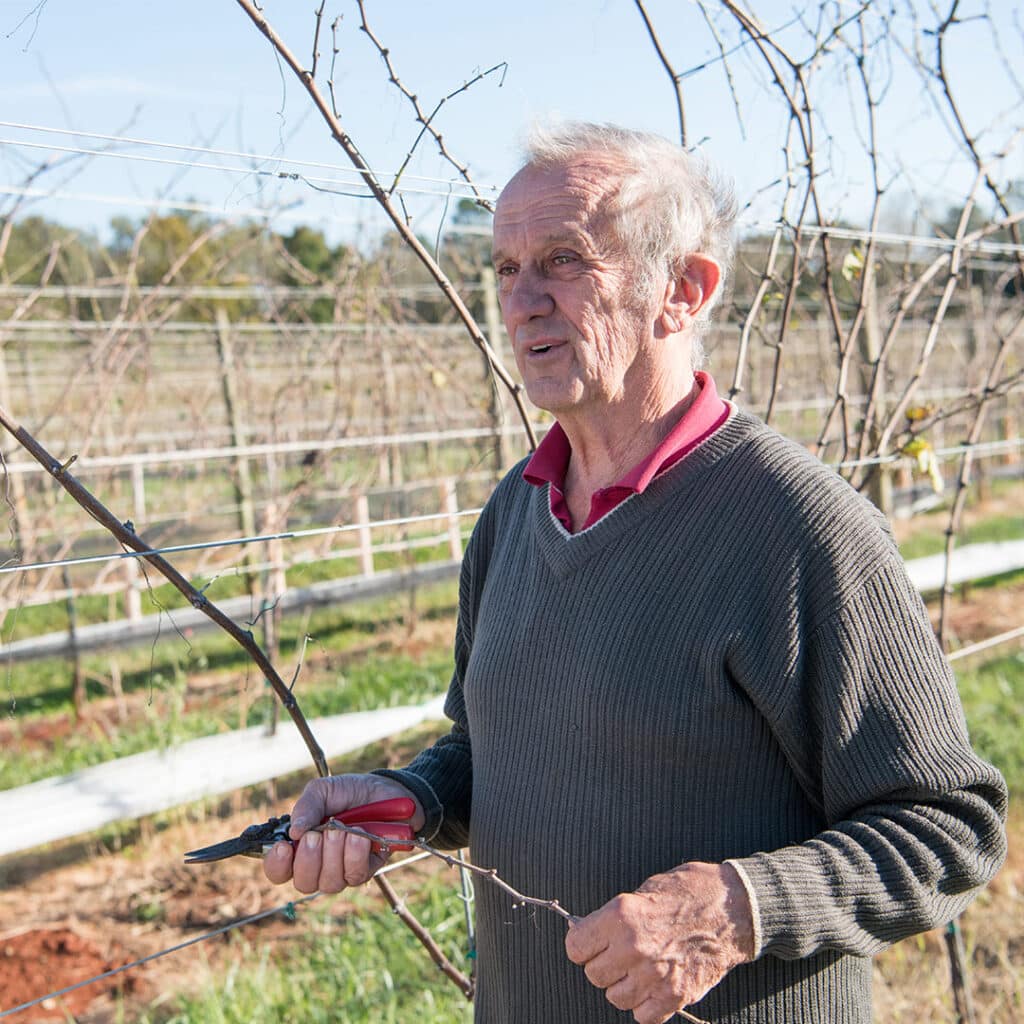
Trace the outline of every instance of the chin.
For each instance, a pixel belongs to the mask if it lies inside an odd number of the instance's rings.
[[[549,381],[525,383],[525,388],[527,396],[533,405],[555,415],[561,412],[576,408],[581,404],[583,397],[578,388],[569,387]]]

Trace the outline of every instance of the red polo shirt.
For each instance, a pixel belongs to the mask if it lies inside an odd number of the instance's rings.
[[[586,530],[631,495],[642,493],[654,478],[672,466],[717,430],[729,417],[732,407],[718,396],[714,382],[708,373],[698,372],[695,377],[700,389],[695,401],[690,405],[662,443],[615,484],[592,493],[590,512],[581,529]],[[570,441],[557,421],[540,443],[523,472],[524,480],[535,486],[550,484],[551,511],[569,532],[573,532],[570,517],[563,490],[571,453]]]

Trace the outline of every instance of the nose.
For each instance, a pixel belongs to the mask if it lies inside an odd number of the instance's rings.
[[[501,291],[499,296],[503,314],[510,336],[514,338],[514,328],[536,317],[550,316],[554,311],[555,304],[544,275],[529,267],[522,267],[513,277],[504,279],[505,286]]]

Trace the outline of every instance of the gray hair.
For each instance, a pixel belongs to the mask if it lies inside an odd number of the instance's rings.
[[[698,336],[706,330],[712,308],[721,296],[733,263],[733,232],[737,206],[732,184],[718,173],[702,154],[690,152],[658,135],[602,123],[570,122],[559,125],[534,127],[525,141],[525,165],[542,169],[563,167],[583,156],[598,155],[623,165],[625,171],[611,206],[617,236],[628,253],[637,261],[638,287],[650,295],[663,278],[663,272],[675,277],[685,266],[687,256],[698,251],[715,259],[722,269],[722,282],[715,296],[701,312],[697,325]]]

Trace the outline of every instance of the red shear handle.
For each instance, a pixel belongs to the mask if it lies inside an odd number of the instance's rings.
[[[415,804],[412,799],[405,797],[397,797],[353,807],[333,816],[345,824],[356,825],[367,822],[408,822],[415,813]]]
[[[386,845],[390,851],[409,851],[415,848],[403,840],[414,839],[414,831],[408,821],[415,812],[415,802],[409,798],[399,797],[358,806],[332,816],[324,820],[324,825],[333,818],[344,824],[358,827],[365,831],[381,837],[387,843],[381,844],[373,843],[370,850],[374,853],[380,853],[382,845]]]

